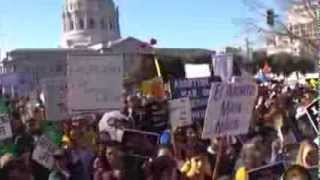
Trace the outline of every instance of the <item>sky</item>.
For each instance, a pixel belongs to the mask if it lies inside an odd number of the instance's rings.
[[[222,48],[226,46],[244,46],[246,36],[252,40],[252,46],[256,45],[254,33],[246,31],[244,27],[239,24],[244,17],[258,17],[257,12],[254,12],[244,5],[243,0],[115,0],[120,10],[120,24],[122,37],[132,36],[147,41],[154,37],[158,42],[158,47],[184,48],[202,48],[213,49]],[[19,48],[53,48],[58,47],[61,33],[61,14],[64,0],[10,0],[1,2],[0,11],[0,46],[2,53],[9,50]],[[259,22],[264,20],[257,18]],[[264,3],[269,1],[273,0],[265,0]]]

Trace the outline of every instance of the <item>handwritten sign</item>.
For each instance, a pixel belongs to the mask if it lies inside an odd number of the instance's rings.
[[[54,165],[54,161],[53,154],[58,148],[55,144],[51,142],[51,140],[47,137],[43,135],[43,136],[40,137],[36,145],[32,155],[32,159],[34,160],[44,167],[50,169],[52,169]]]
[[[248,174],[249,180],[277,180],[281,179],[282,175],[285,171],[285,166],[283,162],[279,162],[277,163],[265,166],[255,169],[249,171]]]
[[[314,101],[306,108],[308,117],[310,119],[311,123],[314,128],[316,132],[319,132],[319,128],[318,125],[320,121],[319,120],[319,111],[320,113],[319,104],[319,99],[318,99]]]
[[[148,95],[155,97],[160,97],[160,98],[165,96],[165,91],[163,81],[161,78],[155,78],[155,79],[144,81],[142,83],[141,88],[143,95],[149,96]]]
[[[178,99],[177,99],[169,101],[169,117],[171,124],[172,129],[174,130],[179,127],[191,125],[192,124],[191,113],[191,103],[189,98],[180,98]]]
[[[206,116],[203,129],[202,138],[206,139],[210,139],[214,136],[236,135],[247,134],[250,122],[251,115],[258,92],[257,86],[253,83],[213,83],[211,88],[209,101],[208,106],[206,112]]]
[[[160,133],[161,132],[168,128],[169,120],[168,122],[169,117],[168,106],[168,102],[166,101],[156,101],[154,102],[149,103],[146,105],[147,113],[148,117],[146,118],[150,119],[151,123],[151,128],[148,128],[147,131],[156,132]]]
[[[67,97],[67,86],[66,82],[65,77],[53,77],[55,78],[50,78],[42,80],[41,83],[43,87],[42,88],[44,94],[46,110],[47,119],[54,120],[52,121],[62,120],[68,116]]]
[[[184,97],[189,97],[191,101],[192,115],[192,121],[195,122],[203,122],[205,116],[205,112],[207,105],[210,92],[211,82],[210,78],[194,78],[190,79],[180,79],[174,80],[170,82],[171,95],[173,99],[176,99]]]
[[[9,120],[3,117],[1,117],[0,120],[0,141],[7,139],[12,137],[13,134],[12,133],[11,125]]]
[[[214,70],[214,74],[221,77],[223,81],[230,81],[233,75],[233,55],[229,54],[225,54],[223,55],[219,55],[213,56],[212,60],[213,60],[212,62]]]
[[[123,57],[120,55],[105,55],[101,56],[70,56],[67,62],[68,66],[67,71],[68,93],[68,103],[69,111],[97,110],[108,109],[119,109],[121,105],[121,98],[123,67]]]

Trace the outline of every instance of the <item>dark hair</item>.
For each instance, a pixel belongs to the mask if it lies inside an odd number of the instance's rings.
[[[309,173],[307,169],[299,165],[294,165],[290,167],[289,167],[286,171],[283,176],[283,180],[290,180],[289,178],[290,172],[294,171],[298,171],[299,173],[300,174],[301,174],[304,179],[302,180],[312,180],[311,174]]]

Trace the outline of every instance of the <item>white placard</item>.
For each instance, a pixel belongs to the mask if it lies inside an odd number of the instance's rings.
[[[97,110],[108,109],[120,109],[121,103],[120,97],[121,98],[122,87],[123,77],[122,79],[123,71],[123,55],[103,55],[99,56],[70,56],[67,61],[68,66],[67,69],[68,99],[68,108],[70,112],[79,111]]]
[[[12,137],[12,131],[10,121],[1,121],[0,119],[0,141],[7,139]]]
[[[53,121],[61,120],[65,119],[68,115],[67,98],[66,99],[67,93],[66,77],[55,77],[53,78],[49,78],[42,81],[42,89],[44,97],[46,110],[46,115],[48,120]]]
[[[258,92],[256,84],[252,83],[213,83],[211,87],[210,95],[208,103],[202,136],[202,138],[206,139],[210,139],[216,136],[238,135],[247,133],[249,126],[253,108]]]
[[[174,130],[178,127],[187,126],[192,124],[192,118],[191,107],[191,103],[189,98],[178,98],[180,99],[176,99],[169,101],[169,117],[171,124],[173,130]]]
[[[32,155],[32,159],[37,162],[41,165],[45,167],[45,168],[52,169],[54,165],[54,160],[53,156],[54,152],[58,149],[57,145],[54,144],[50,139],[43,135],[44,136],[41,136],[37,142],[34,150]]]
[[[225,82],[230,81],[233,75],[233,55],[229,54],[225,54],[221,55],[216,55],[212,57],[212,62],[214,71],[214,75],[219,76],[220,76],[223,81]]]

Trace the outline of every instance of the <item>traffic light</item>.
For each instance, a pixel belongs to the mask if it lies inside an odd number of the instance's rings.
[[[272,9],[268,9],[270,10],[267,10],[267,24],[271,26],[274,26],[274,16],[275,18],[274,11]]]

